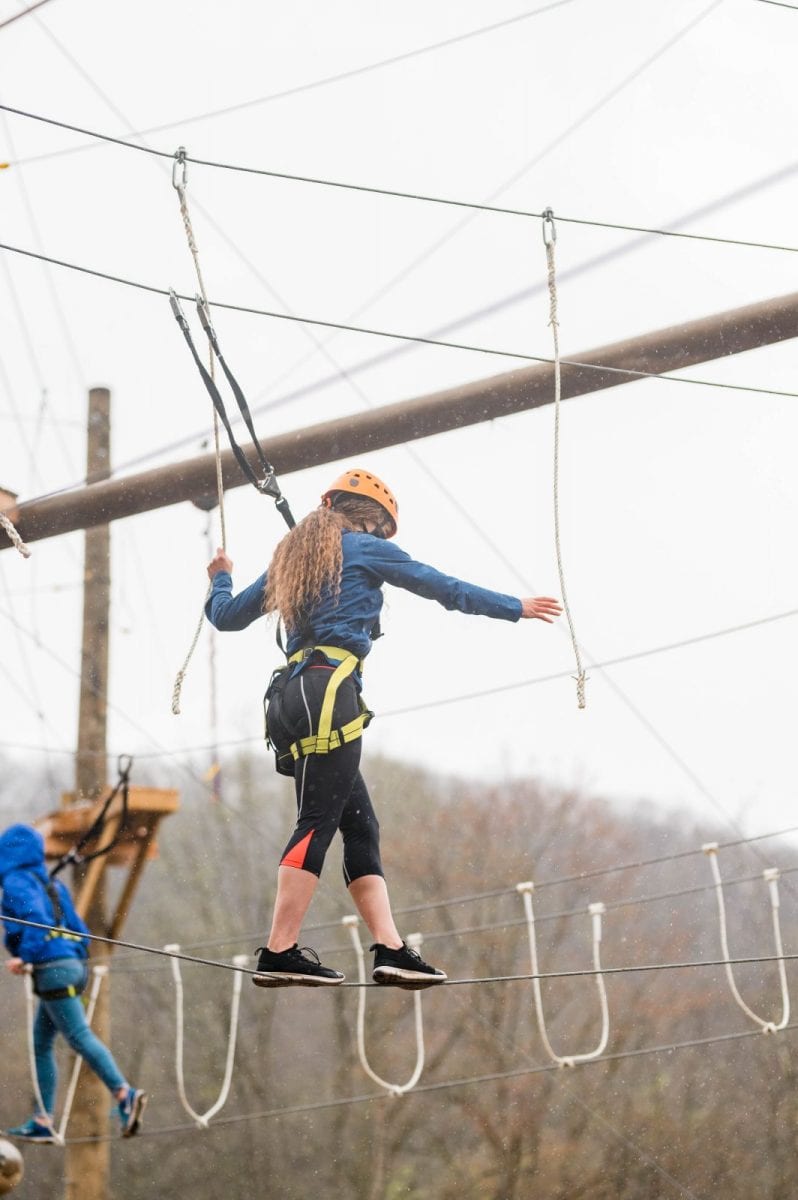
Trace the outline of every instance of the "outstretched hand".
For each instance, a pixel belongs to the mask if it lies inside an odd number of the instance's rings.
[[[223,548],[219,547],[212,561],[208,564],[207,571],[209,577],[212,581],[217,573],[224,571],[232,574],[233,564],[232,560],[228,557]]]
[[[25,973],[25,963],[20,957],[13,957],[6,960],[4,965],[9,972],[16,975],[21,975]]]
[[[554,619],[562,613],[562,606],[558,600],[548,597],[531,597],[521,599],[522,609],[521,618],[536,618],[552,624]]]

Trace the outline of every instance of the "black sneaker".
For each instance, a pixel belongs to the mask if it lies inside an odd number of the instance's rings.
[[[278,953],[270,951],[267,947],[258,948],[259,959],[256,973],[253,977],[253,984],[263,987],[339,985],[345,980],[344,974],[322,965],[315,951],[307,947],[300,948],[295,944],[288,949]]]
[[[372,977],[376,984],[397,986],[410,990],[416,990],[444,982],[447,978],[445,973],[425,962],[418,953],[403,942],[399,949],[391,949],[382,944],[376,943],[369,948],[375,952]]]

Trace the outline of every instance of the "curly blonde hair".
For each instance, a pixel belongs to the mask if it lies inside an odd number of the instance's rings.
[[[307,622],[309,613],[325,591],[330,590],[335,602],[339,597],[343,562],[342,531],[365,531],[365,522],[375,520],[380,529],[385,515],[379,503],[368,498],[340,493],[334,500],[334,508],[323,506],[310,512],[277,545],[268,569],[263,608],[266,613],[277,612],[282,619],[289,633],[300,628]]]

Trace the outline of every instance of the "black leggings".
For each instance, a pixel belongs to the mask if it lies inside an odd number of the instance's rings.
[[[365,874],[383,875],[379,849],[379,826],[366,785],[359,771],[362,742],[359,738],[325,754],[312,754],[295,761],[294,776],[297,800],[297,823],[281,859],[281,865],[303,869],[319,876],[330,844],[337,830],[341,832],[344,844],[343,868],[346,885]],[[333,668],[315,658],[288,682],[282,694],[278,713],[271,704],[266,714],[270,737],[278,752],[284,752],[292,743],[317,731],[323,699]],[[332,726],[339,728],[355,718],[359,711],[358,692],[353,679],[349,678],[340,683],[336,696]]]

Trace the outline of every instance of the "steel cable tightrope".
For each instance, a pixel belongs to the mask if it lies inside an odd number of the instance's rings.
[[[449,207],[536,220],[543,218],[545,213],[466,200],[312,176],[279,171],[247,165],[199,158],[186,154],[185,162],[198,166],[317,186]],[[720,244],[793,253],[798,253],[797,246],[661,228],[558,214],[557,221],[581,226]],[[166,159],[173,158],[172,152],[157,149],[1,103],[0,109],[11,114],[85,135],[94,139]],[[144,135],[158,130],[143,130]],[[773,4],[777,0],[759,0]],[[12,162],[4,165],[10,167],[16,165]]]
[[[172,943],[164,946],[164,950],[172,955],[171,966],[175,989],[176,1034],[175,1069],[178,1094],[181,1105],[200,1129],[207,1129],[211,1120],[222,1108],[228,1099],[232,1081],[238,1026],[243,975],[240,969],[234,975],[225,1066],[222,1085],[216,1101],[203,1113],[198,1113],[188,1100],[185,1088],[184,1071],[184,991],[178,955],[180,948],[179,944]],[[249,960],[248,955],[235,955],[232,960],[233,967],[244,968]]]
[[[394,1097],[400,1097],[414,1088],[422,1074],[425,1058],[425,1051],[420,991],[414,991],[414,1022],[416,1045],[416,1061],[412,1072],[406,1083],[399,1085],[389,1083],[376,1073],[369,1064],[365,1047],[365,1013],[366,991],[365,956],[358,930],[359,917],[353,915],[342,918],[342,924],[348,928],[356,955],[360,990],[358,1000],[356,1032],[356,1044],[359,1061],[365,1073],[376,1083]],[[406,938],[407,945],[414,950],[419,950],[423,939],[421,933],[413,933]]]
[[[553,359],[523,352],[456,342],[308,317],[216,300],[209,307],[266,318],[316,326],[404,342],[553,366]],[[671,374],[661,374],[587,362],[579,360],[561,359],[561,365],[609,374],[629,379],[646,379],[755,394],[798,399],[798,392],[695,378]],[[0,242],[0,249],[142,291],[169,298],[170,290],[59,259],[23,248]],[[194,299],[181,293],[174,293],[180,301]]]
[[[775,960],[778,965],[782,1006],[782,1015],[778,1023],[760,1018],[744,1001],[736,985],[729,949],[726,911],[721,874],[718,862],[718,843],[705,843],[702,849],[710,861],[718,909],[721,948],[725,963],[725,971],[730,990],[735,1001],[742,1011],[766,1034],[778,1032],[787,1026],[790,1016],[790,999],[787,981],[779,912],[780,906],[778,889],[779,869],[771,867],[764,870],[762,877],[768,885],[774,938],[777,953]]]
[[[782,961],[798,961],[798,953],[779,955],[762,955],[703,960],[689,960],[660,963],[630,964],[615,967],[602,965],[600,972],[595,967],[575,970],[518,974],[454,979],[448,979],[435,987],[448,987],[462,985],[520,982],[538,980],[581,978],[603,975],[618,975],[656,972],[662,970],[680,970],[724,966],[728,963],[732,965],[752,965]],[[84,934],[88,940],[167,958],[176,958],[183,962],[252,975],[259,973],[255,968],[242,967],[224,961],[165,951],[161,948],[95,934]],[[16,917],[0,917],[0,921],[22,926],[58,932],[57,926]],[[338,986],[345,988],[377,988],[378,984],[347,981]]]

